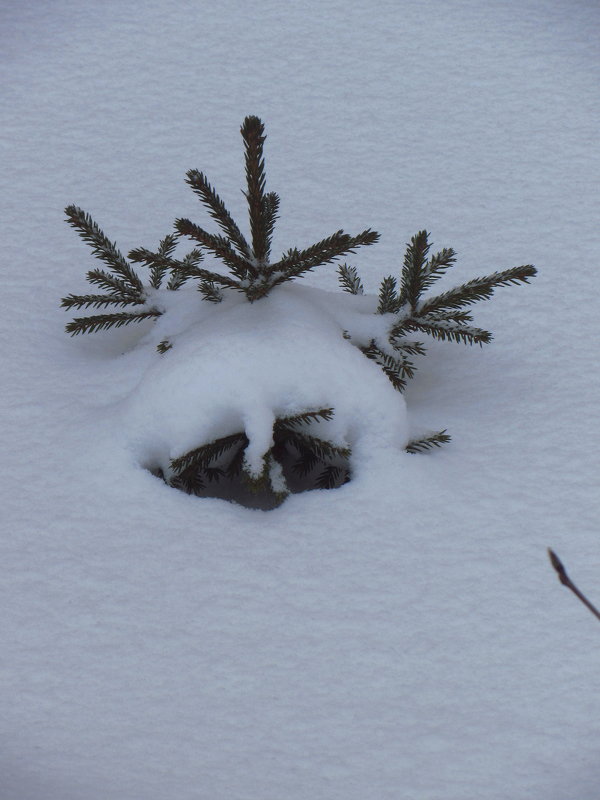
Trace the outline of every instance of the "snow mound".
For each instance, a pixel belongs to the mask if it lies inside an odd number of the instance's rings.
[[[355,345],[369,344],[363,338],[379,326],[383,334],[386,322],[383,315],[374,315],[376,299],[335,293],[298,285],[286,285],[256,303],[249,303],[242,295],[230,293],[222,303],[212,304],[202,301],[197,291],[157,292],[156,302],[166,310],[142,342],[152,347],[164,340],[172,346],[153,362],[123,406],[124,432],[140,463],[159,467],[168,475],[170,461],[188,451],[223,436],[245,431],[250,442],[246,452],[247,469],[257,476],[263,468],[263,457],[272,445],[273,420],[310,410],[334,408],[332,421],[318,423],[318,436],[351,448],[353,469],[380,449],[402,449],[409,440],[405,401],[374,362],[366,358]]]

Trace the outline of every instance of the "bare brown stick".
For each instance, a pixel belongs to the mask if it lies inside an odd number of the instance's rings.
[[[563,564],[556,554],[552,549],[548,548],[548,554],[552,565],[556,572],[561,583],[572,591],[585,606],[600,620],[600,613],[596,608],[578,589],[568,576],[565,568]]]

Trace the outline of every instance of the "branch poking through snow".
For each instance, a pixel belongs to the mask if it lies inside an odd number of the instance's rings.
[[[552,565],[556,572],[561,583],[572,591],[585,606],[600,620],[600,613],[596,608],[579,590],[567,575],[564,565],[552,549],[548,548],[548,554]]]

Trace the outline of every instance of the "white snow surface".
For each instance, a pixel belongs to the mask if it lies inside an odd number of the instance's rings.
[[[4,84],[2,102],[2,436],[5,467],[1,490],[0,800],[455,800],[598,800],[600,796],[600,626],[552,573],[544,548],[552,545],[581,589],[600,603],[598,303],[600,114],[597,4],[575,0],[407,0],[196,3],[189,0],[24,3],[7,0],[0,11]],[[370,294],[384,275],[398,274],[408,237],[427,227],[436,247],[453,246],[460,257],[439,288],[516,264],[534,263],[540,271],[530,286],[508,287],[475,308],[475,323],[494,332],[494,341],[483,349],[433,342],[405,396],[411,435],[446,427],[454,440],[443,449],[421,457],[374,445],[357,478],[340,489],[297,494],[269,513],[175,492],[142,467],[151,442],[185,449],[189,430],[161,411],[159,362],[184,375],[183,352],[201,358],[184,336],[170,361],[135,342],[152,328],[68,338],[59,298],[86,290],[85,273],[95,262],[62,217],[71,202],[87,210],[121,249],[156,246],[178,216],[206,224],[206,214],[183,179],[187,168],[203,169],[245,229],[240,123],[248,113],[265,120],[268,187],[283,198],[273,251],[307,246],[341,228],[350,233],[374,227],[382,240],[352,257]],[[404,407],[374,366],[341,339],[336,351],[322,352],[311,335],[307,372],[331,369],[331,392],[342,392],[351,355],[361,359],[352,395],[327,399],[349,407],[367,399],[373,437],[393,414],[402,440]],[[288,299],[298,310],[303,289],[336,290],[335,269],[323,267],[271,300],[274,324]],[[201,400],[228,413],[210,380],[194,374]],[[263,340],[279,365],[289,344],[287,327],[280,340]],[[242,318],[230,334],[237,369]],[[270,371],[253,389],[259,399],[269,392]]]

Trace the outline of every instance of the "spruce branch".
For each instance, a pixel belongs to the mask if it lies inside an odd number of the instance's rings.
[[[403,392],[407,384],[408,380],[414,377],[415,370],[414,365],[409,359],[404,356],[398,359],[391,356],[377,347],[375,342],[371,342],[370,346],[361,350],[367,357],[379,365],[396,390]]]
[[[419,279],[420,290],[419,294],[423,293],[453,265],[456,261],[456,252],[451,248],[445,248],[430,257],[422,269]]]
[[[185,218],[175,220],[175,226],[178,232],[191,238],[206,248],[223,261],[238,280],[244,280],[251,274],[256,274],[256,270],[250,263],[235,252],[228,240],[223,237],[209,233]],[[240,285],[230,279],[230,285],[236,288]],[[225,279],[221,277],[221,283]]]
[[[170,262],[171,275],[167,283],[167,290],[178,290],[188,279],[196,279],[205,280],[205,276],[212,273],[197,267],[203,257],[202,252],[198,249],[192,249],[182,260],[171,259]]]
[[[327,441],[292,429],[287,429],[285,433],[285,441],[290,443],[301,453],[307,450],[316,454],[321,460],[326,461],[334,457],[340,457],[347,458],[350,454],[350,448],[339,446]]]
[[[106,236],[91,216],[75,205],[70,205],[65,210],[67,217],[67,222],[76,229],[82,239],[91,246],[93,254],[100,259],[126,284],[132,289],[141,293],[143,289],[142,283],[127,261],[114,244]]]
[[[444,430],[418,439],[413,440],[409,442],[405,449],[409,453],[422,453],[435,447],[439,447],[451,441],[451,437]]]
[[[379,302],[377,310],[378,314],[394,313],[398,312],[400,308],[400,303],[397,288],[396,279],[392,276],[388,276],[382,280],[379,293]]]
[[[344,263],[338,267],[339,282],[345,292],[355,295],[364,295],[364,289],[360,278],[357,271],[356,267],[350,266]]]
[[[408,321],[408,328],[411,330],[418,330],[426,333],[436,339],[443,341],[453,341],[468,344],[472,344],[476,343],[482,345],[491,341],[492,337],[491,333],[482,329],[454,322],[451,320],[439,319],[432,316],[425,316],[416,318],[414,317]]]
[[[418,314],[415,317],[416,320],[427,319],[442,322],[452,322],[461,325],[466,325],[474,320],[470,312],[459,310],[449,310],[447,311],[439,311],[430,313],[422,316]]]
[[[224,470],[220,468],[216,467],[206,467],[204,470],[204,474],[207,479],[209,483],[218,482],[226,474]]]
[[[174,260],[171,256],[173,249],[178,238],[176,234],[169,234],[161,242],[156,253],[146,248],[141,247],[132,249],[128,255],[129,259],[135,263],[140,263],[151,268],[165,266],[166,269],[170,268]]]
[[[302,251],[295,249],[288,251],[281,260],[272,266],[272,273],[283,273],[273,282],[273,286],[284,281],[294,278],[321,265],[352,252],[358,247],[374,244],[379,238],[379,233],[368,229],[355,236],[350,236],[341,230]]]
[[[151,276],[150,285],[156,289],[160,288],[165,274],[172,266],[173,260],[171,257],[179,238],[176,234],[168,234],[160,243],[156,254],[144,248],[137,248],[130,251],[128,255],[129,259],[135,263],[142,263],[149,267]]]
[[[177,234],[169,233],[161,240],[159,244],[158,253],[162,256],[166,258],[170,257],[174,251],[177,245],[179,238]]]
[[[292,471],[302,477],[308,476],[316,467],[318,465],[324,463],[314,451],[306,449],[299,452],[299,456],[292,466]]]
[[[560,582],[572,591],[575,595],[599,620],[600,618],[600,612],[575,585],[569,577],[563,564],[559,558],[553,550],[548,548],[548,553],[551,563],[557,574]]]
[[[169,485],[173,487],[181,490],[189,494],[197,494],[202,490],[206,488],[206,483],[201,479],[202,471],[191,468],[184,470],[179,474],[172,477],[169,482]]]
[[[329,464],[324,468],[315,481],[315,488],[322,489],[334,489],[342,483],[348,482],[349,478],[349,471],[346,469],[337,465]],[[344,480],[340,480],[343,476]]]
[[[168,339],[164,339],[156,346],[156,350],[161,354],[165,354],[168,350],[172,349],[173,345]]]
[[[174,259],[169,256],[166,263],[172,274],[167,286],[168,289],[176,290],[188,279],[195,278],[222,286],[242,290],[239,282],[227,276],[200,268],[196,265],[202,260],[202,252],[198,249],[194,249],[181,260]],[[199,232],[204,233],[212,240],[215,247],[223,245],[236,258],[238,263],[242,263],[222,237],[214,237],[195,226],[188,220],[177,220],[176,223],[186,223],[194,229],[194,233],[198,234],[195,238],[199,241],[201,237]],[[141,248],[135,251],[136,256],[148,263],[163,263],[163,257]],[[180,233],[186,234],[188,227],[183,224],[176,226],[181,228]]]
[[[123,307],[132,304],[143,304],[143,300],[137,300],[119,295],[75,295],[71,294],[61,299],[61,307],[66,308],[76,308],[76,309],[93,307],[96,308],[101,308],[112,305]]]
[[[490,275],[475,279],[435,297],[425,300],[420,306],[417,312],[419,316],[443,310],[460,308],[491,297],[497,287],[511,284],[528,283],[530,278],[536,275],[537,271],[533,265],[524,265],[500,272],[496,272]]]
[[[144,293],[136,288],[132,288],[129,284],[101,269],[95,269],[87,272],[86,277],[88,282],[101,288],[116,296],[121,296],[125,299],[128,298],[128,302],[133,303],[139,303],[144,302]]]
[[[268,254],[268,233],[267,212],[264,193],[266,181],[263,154],[263,146],[265,139],[263,122],[255,116],[247,116],[241,128],[241,134],[244,141],[247,189],[246,198],[248,203],[253,255],[257,262],[262,265],[266,262]]]
[[[401,287],[399,301],[400,307],[406,304],[414,311],[423,288],[422,284],[425,260],[430,248],[427,231],[423,230],[412,237],[405,254],[401,280]]]
[[[321,409],[311,410],[289,417],[278,418],[275,422],[273,430],[274,446],[272,450],[274,457],[280,461],[285,451],[289,452],[290,447],[298,453],[298,457],[292,465],[292,471],[301,477],[306,477],[319,465],[327,472],[328,480],[320,476],[323,488],[329,488],[326,484],[331,476],[328,470],[332,458],[340,457],[347,458],[350,453],[349,449],[340,447],[320,438],[312,436],[297,428],[314,422],[327,421],[332,419],[334,411],[331,407]],[[335,466],[336,474],[339,468]]]
[[[151,276],[150,285],[156,289],[160,288],[165,274],[168,270],[171,262],[171,257],[176,247],[179,237],[175,234],[168,234],[159,244],[157,254],[163,261],[154,265],[151,269]],[[198,261],[202,256],[198,250]]]
[[[266,241],[265,262],[267,262],[270,255],[272,238],[276,221],[277,221],[280,202],[279,196],[274,192],[270,192],[265,195],[263,201],[263,213]]]
[[[413,341],[391,337],[390,339],[390,343],[394,350],[409,355],[426,355],[426,350],[422,343],[417,341]]]
[[[211,216],[219,225],[228,238],[236,247],[240,256],[246,259],[252,259],[252,251],[246,240],[221,199],[202,172],[193,169],[188,171],[186,181],[207,208]]]
[[[95,332],[113,327],[120,327],[135,322],[140,322],[155,317],[160,316],[162,312],[157,309],[150,309],[150,310],[138,312],[126,312],[111,314],[103,314],[86,317],[75,318],[65,326],[66,331],[72,335]]]
[[[223,299],[223,294],[221,289],[212,281],[202,280],[199,285],[198,288],[205,300],[214,303],[220,303]]]
[[[249,442],[245,433],[236,433],[228,436],[223,437],[194,449],[175,459],[171,459],[171,468],[175,473],[179,473],[191,467],[198,469],[203,469],[210,465],[210,463],[234,447],[246,448]]]
[[[334,409],[324,408],[306,411],[287,417],[280,417],[275,420],[273,428],[273,446],[264,454],[262,474],[257,478],[247,473],[244,454],[249,442],[245,433],[232,434],[196,448],[171,461],[171,468],[175,476],[169,483],[192,493],[204,488],[207,482],[217,481],[224,477],[234,479],[240,475],[252,491],[274,491],[272,484],[273,470],[280,472],[285,461],[289,464],[289,457],[298,452],[299,457],[290,468],[304,477],[319,465],[325,470],[331,463],[332,459],[347,458],[350,452],[348,448],[341,447],[330,442],[307,434],[299,429],[303,425],[332,419]],[[226,464],[214,462],[227,456]]]
[[[294,428],[300,425],[306,425],[312,422],[328,421],[333,418],[334,412],[334,408],[322,408],[324,409],[311,410],[303,412],[299,414],[287,417],[278,418],[274,425],[274,431],[278,431],[284,429]]]
[[[225,474],[230,478],[233,479],[237,477],[242,473],[245,455],[245,445],[240,445],[235,449],[234,454],[225,470]]]

